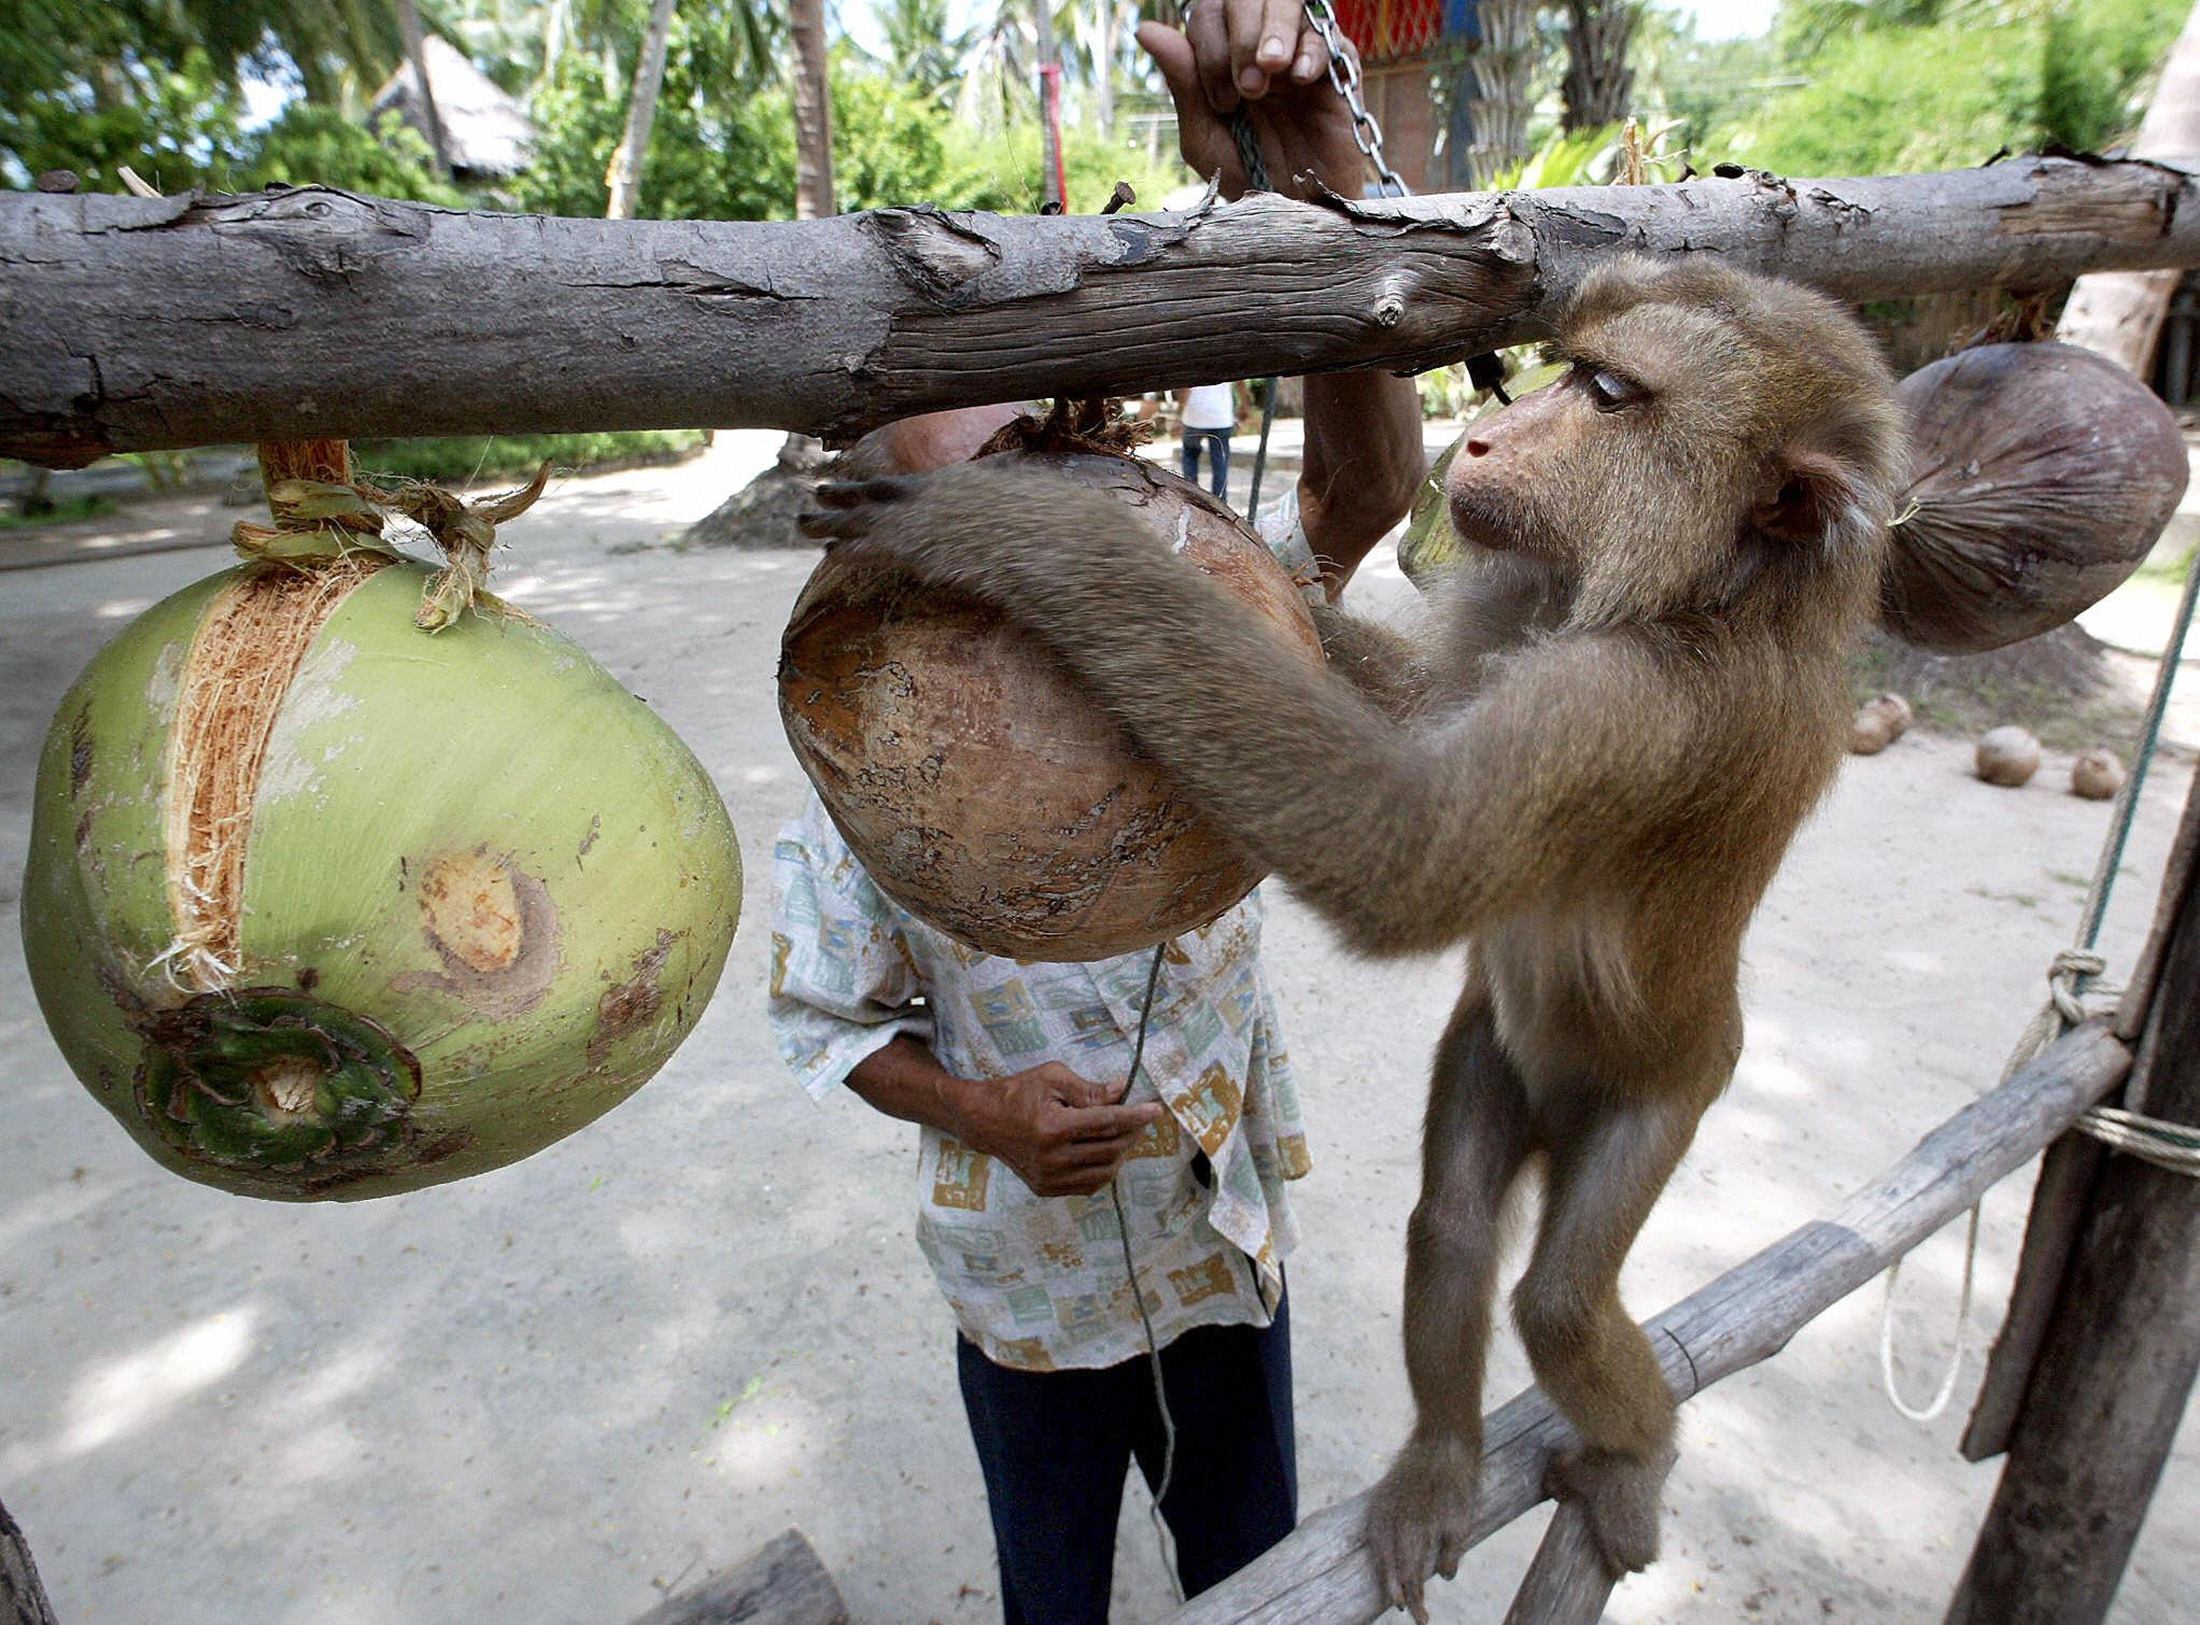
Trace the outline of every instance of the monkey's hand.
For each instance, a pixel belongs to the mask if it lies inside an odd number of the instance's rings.
[[[1431,1573],[1452,1579],[1471,1536],[1479,1461],[1475,1444],[1453,1435],[1410,1440],[1371,1494],[1367,1518],[1366,1539],[1388,1607],[1408,1609],[1420,1625],[1428,1625],[1424,1586]]]
[[[981,595],[1013,611],[1064,586],[1065,572],[1081,557],[1093,561],[1093,574],[1106,578],[1109,559],[1132,547],[1165,562],[1163,548],[1145,536],[1136,519],[1120,501],[1049,472],[991,466],[983,459],[919,475],[820,484],[814,493],[820,509],[798,516],[801,531],[847,553],[887,559],[931,583]]]

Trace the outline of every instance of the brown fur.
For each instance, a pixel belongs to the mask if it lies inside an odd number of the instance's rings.
[[[1616,1295],[1623,1257],[1740,1052],[1737,970],[1743,932],[1795,829],[1837,770],[1850,714],[1841,657],[1870,614],[1904,451],[1888,373],[1858,325],[1816,294],[1722,269],[1623,261],[1589,278],[1560,335],[1574,373],[1472,429],[1448,481],[1455,528],[1485,555],[1459,579],[1428,647],[1325,613],[1334,676],[1304,672],[1239,608],[1157,545],[1107,498],[974,464],[916,480],[830,488],[812,530],[890,552],[927,577],[995,597],[1046,638],[1183,789],[1367,954],[1398,956],[1469,941],[1467,983],[1437,1053],[1424,1138],[1424,1182],[1408,1235],[1406,1353],[1419,1419],[1373,1501],[1367,1536],[1389,1598],[1421,1615],[1424,1578],[1453,1571],[1469,1537],[1500,1210],[1530,1160],[1546,1168],[1541,1227],[1514,1306],[1537,1376],[1583,1436],[1556,1487],[1580,1499],[1615,1572],[1655,1556],[1658,1492],[1671,1457],[1674,1406],[1653,1354]]]

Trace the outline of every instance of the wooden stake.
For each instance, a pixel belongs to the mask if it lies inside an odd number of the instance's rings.
[[[2126,1156],[2104,1155],[2085,1195],[2070,1254],[2022,1404],[2008,1436],[2008,1463],[1947,1616],[1952,1625],[2081,1625],[2106,1618],[2200,1366],[2200,1182]],[[2141,1076],[2133,1084],[2151,1115],[2181,1123],[2200,1123],[2200,976],[2200,880],[2189,873],[2155,986]]]

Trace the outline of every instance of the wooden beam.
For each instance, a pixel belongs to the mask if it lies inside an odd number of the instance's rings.
[[[2098,1141],[2074,1130],[2049,1147],[2036,1182],[2009,1305],[1991,1351],[1960,1447],[1967,1460],[1984,1461],[2005,1452],[2063,1286],[2066,1271],[2104,1150]],[[2190,782],[2182,818],[2164,867],[2153,925],[2112,1021],[2113,1031],[2130,1046],[2149,1034],[2148,1019],[2158,993],[2161,961],[2180,924],[2200,848],[2200,776]],[[2143,1047],[2135,1057],[2134,1074],[2143,1078],[2150,1069],[2150,1057]]]
[[[0,1504],[0,1625],[56,1625],[56,1619],[22,1532],[4,1506]]]
[[[1528,1570],[1505,1616],[1504,1625],[1597,1625],[1616,1582],[1595,1546],[1586,1515],[1576,1503],[1562,1503],[1556,1510]]]
[[[2155,163],[2019,158],[1976,170],[1851,180],[1789,181],[1758,173],[1673,184],[1304,204],[1268,193],[1178,213],[1042,218],[902,208],[802,222],[600,221],[461,212],[312,188],[208,199],[4,194],[0,213],[0,454],[69,467],[110,452],[226,442],[499,432],[761,426],[842,437],[910,413],[1045,395],[1115,393],[1278,373],[1434,364],[1541,335],[1588,270],[1614,252],[1697,255],[1810,283],[1850,300],[1994,285],[2041,289],[2098,268],[2200,265],[2200,204],[2189,169]]]
[[[848,1610],[822,1560],[799,1530],[789,1528],[743,1561],[713,1573],[699,1585],[669,1598],[630,1625],[848,1625]]]
[[[1947,1616],[1952,1625],[2079,1625],[2106,1618],[2200,1368],[2200,1181],[2113,1153],[2099,1158],[2020,1412],[2008,1434],[2006,1466]],[[2132,1090],[2150,1116],[2200,1126],[2200,1004],[2190,993],[2200,982],[2200,879],[2188,874],[2176,930],[2160,963],[2148,1034]]]
[[[1645,1324],[1669,1382],[1680,1401],[1777,1353],[1798,1330],[1976,1203],[1989,1187],[2023,1164],[2124,1077],[2130,1053],[2098,1022],[2072,1031],[2007,1080],[1924,1137],[1912,1152],[1864,1188],[1830,1218],[1805,1225]],[[1363,1539],[1367,1494],[1362,1493],[1314,1514],[1280,1545],[1171,1616],[1172,1625],[1308,1625],[1366,1625],[1385,1610]],[[1572,1441],[1569,1428],[1540,1391],[1531,1388],[1488,1416],[1473,1543],[1478,1543],[1542,1500],[1550,1454]]]

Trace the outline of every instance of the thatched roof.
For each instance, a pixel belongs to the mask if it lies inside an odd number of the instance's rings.
[[[501,90],[454,46],[432,33],[423,42],[429,78],[449,160],[457,177],[503,178],[524,170],[536,131],[521,104]],[[393,74],[373,98],[373,112],[394,110],[425,137],[426,126],[411,62],[406,62]]]

